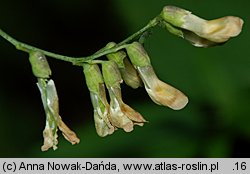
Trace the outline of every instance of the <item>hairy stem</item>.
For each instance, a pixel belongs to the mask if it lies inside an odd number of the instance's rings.
[[[102,48],[98,51],[92,55],[85,57],[73,57],[57,54],[47,51],[35,47],[19,41],[15,39],[0,29],[0,35],[6,40],[16,47],[16,49],[29,53],[33,51],[38,51],[49,57],[64,61],[73,63],[75,65],[80,65],[85,62],[90,62],[95,59],[110,53],[116,52],[121,49],[125,48],[128,43],[134,40],[140,36],[147,31],[153,28],[157,25],[159,24],[159,17],[157,17],[152,20],[145,26],[141,29],[124,40],[116,45],[115,47],[111,48]]]

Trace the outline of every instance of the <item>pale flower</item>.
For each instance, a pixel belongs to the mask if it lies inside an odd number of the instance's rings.
[[[171,6],[165,6],[160,16],[164,19],[163,25],[167,25],[166,28],[172,30],[171,27],[179,31],[177,35],[178,35],[192,42],[195,46],[202,47],[206,47],[211,46],[228,41],[232,37],[234,37],[240,34],[244,22],[241,18],[233,16],[228,16],[217,19],[211,20],[206,20],[199,17],[193,14],[189,11],[177,7]]]
[[[84,67],[84,72],[86,80],[87,85],[90,92],[91,101],[94,109],[94,118],[96,131],[99,136],[104,137],[113,133],[115,129],[111,124],[108,118],[109,116],[109,105],[106,98],[106,95],[104,83],[99,67],[96,65],[84,64],[83,69]]]
[[[134,42],[127,47],[126,48],[127,52],[131,61],[138,71],[143,82],[146,90],[152,100],[157,104],[167,106],[175,110],[178,110],[184,108],[188,102],[188,99],[182,92],[175,88],[159,80],[154,71],[152,65],[151,67],[150,59],[148,55],[142,45],[138,42]]]
[[[58,127],[62,132],[62,133],[66,140],[67,140],[73,144],[77,144],[81,141],[79,139],[73,131],[69,129],[67,125],[63,122],[61,117],[59,114],[59,105],[57,93],[54,82],[55,81],[51,80],[47,81],[46,79],[41,79],[39,78],[37,83],[39,90],[40,90],[46,116],[46,124],[45,128],[43,132],[44,140],[44,144],[41,148],[42,151],[47,151],[51,146],[54,150],[57,149],[58,140],[57,139],[58,135],[57,134]]]
[[[42,151],[46,151],[50,148],[57,149],[58,139],[57,141],[58,135],[57,136],[58,127],[62,132],[62,133],[65,138],[66,139],[73,144],[79,143],[80,141],[79,139],[73,131],[69,129],[67,125],[63,122],[61,117],[59,114],[59,101],[55,85],[53,80],[49,78],[51,74],[51,70],[48,63],[46,58],[41,52],[37,51],[35,52],[31,52],[29,58],[32,68],[33,75],[37,77],[38,81],[37,85],[40,91],[43,105],[46,115],[46,123],[45,128],[43,132],[44,142],[43,146],[41,148]]]

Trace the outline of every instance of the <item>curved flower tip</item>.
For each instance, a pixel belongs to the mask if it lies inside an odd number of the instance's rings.
[[[122,103],[121,106],[121,111],[124,113],[126,113],[126,115],[129,119],[133,121],[135,125],[143,126],[145,122],[147,122],[142,116],[139,112],[136,111],[126,104],[124,103]]]
[[[148,90],[150,97],[157,103],[161,105],[167,106],[175,110],[179,110],[183,108],[187,105],[188,101],[188,98],[181,92],[175,88],[163,82],[158,79],[153,83],[155,83],[152,87],[152,89]]]
[[[97,111],[94,111],[94,116],[95,126],[97,134],[101,137],[106,137],[104,136],[111,135],[115,130],[115,128],[111,125],[109,121],[108,122],[107,124],[107,121],[106,121],[102,118],[100,116]],[[106,119],[108,120],[108,118]]]
[[[58,125],[59,129],[61,130],[63,135],[65,139],[69,141],[72,145],[77,144],[79,144],[80,140],[74,132],[62,121],[61,117],[60,117]]]
[[[122,128],[125,132],[129,132],[133,131],[133,122],[127,117],[125,113],[122,112],[120,108],[113,108],[111,105],[110,114],[110,118],[109,118],[112,124],[113,125],[118,128]]]
[[[124,129],[125,132],[129,132],[133,131],[133,126],[136,125],[143,126],[145,122],[147,122],[142,116],[142,115],[123,102],[121,96],[121,92],[120,88],[108,88],[110,96],[110,101],[111,99],[110,106],[110,114],[109,119],[114,126],[120,128]]]
[[[143,81],[145,85],[145,88],[150,97],[156,104],[170,107],[170,108],[175,110],[179,110],[183,108],[187,105],[188,101],[188,99],[182,92],[175,88],[159,80],[154,71],[152,67],[153,66],[146,66],[144,67],[137,67]]]
[[[244,23],[242,19],[238,17],[231,16],[227,16],[225,17],[213,20],[207,21],[205,26],[204,27],[203,32],[200,33],[200,35],[207,39],[218,43],[225,42],[231,38],[232,37],[238,36],[241,33],[242,29]]]
[[[45,128],[43,132],[44,142],[41,148],[41,151],[46,151],[50,149],[50,148],[54,148],[52,149],[55,150],[57,149],[58,139],[57,141],[58,136],[57,133],[57,129],[53,130],[54,129],[50,127],[48,122],[47,120]]]

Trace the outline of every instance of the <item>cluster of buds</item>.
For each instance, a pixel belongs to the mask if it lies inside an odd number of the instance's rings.
[[[150,58],[143,47],[139,42],[133,42],[126,47],[126,52],[122,50],[107,55],[108,61],[102,61],[102,73],[97,64],[84,64],[83,67],[87,85],[90,92],[91,99],[94,110],[94,117],[97,134],[102,137],[112,134],[116,129],[121,128],[126,132],[132,132],[134,125],[142,126],[147,122],[142,115],[123,102],[122,97],[120,84],[124,81],[129,86],[133,88],[137,88],[144,85],[145,88],[151,99],[157,104],[166,106],[176,110],[182,109],[188,102],[188,98],[181,92],[168,84],[161,81],[156,75],[150,62]],[[107,101],[105,87],[105,85],[108,91],[110,102]],[[107,45],[107,48],[111,48],[115,46],[115,43],[112,42]]]
[[[57,133],[58,127],[62,132],[62,133],[65,138],[66,139],[73,144],[79,143],[80,141],[79,139],[74,132],[70,129],[68,127],[62,120],[61,116],[59,114],[59,106],[58,97],[55,85],[53,80],[49,79],[51,75],[51,70],[45,56],[42,53],[38,52],[32,52],[30,53],[30,57],[29,59],[32,67],[32,71],[34,75],[38,80],[37,85],[40,91],[43,105],[46,115],[46,121],[45,128],[43,132],[44,142],[43,146],[41,148],[42,151],[46,151],[51,148],[56,149],[57,149],[58,139],[57,141],[58,136]]]
[[[222,44],[228,41],[232,37],[238,36],[242,29],[243,24],[243,20],[241,18],[233,16],[228,16],[217,19],[211,20],[206,20],[199,17],[193,14],[189,11],[177,7],[171,6],[165,6],[161,14],[162,22],[162,26],[166,28],[169,32],[185,39],[192,43],[194,46],[201,47],[209,47]]]

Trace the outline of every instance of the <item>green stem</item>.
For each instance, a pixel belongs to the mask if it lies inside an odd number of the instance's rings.
[[[6,40],[16,47],[16,49],[29,53],[33,51],[38,51],[49,57],[73,63],[75,65],[80,65],[85,62],[89,62],[95,59],[110,53],[113,53],[125,48],[129,42],[133,41],[134,40],[147,31],[155,27],[159,22],[159,17],[157,17],[152,20],[144,27],[137,32],[127,38],[121,42],[116,45],[115,47],[111,48],[105,48],[105,47],[101,49],[94,54],[86,57],[73,57],[57,54],[37,48],[33,46],[26,44],[15,39],[0,29],[0,35]]]

